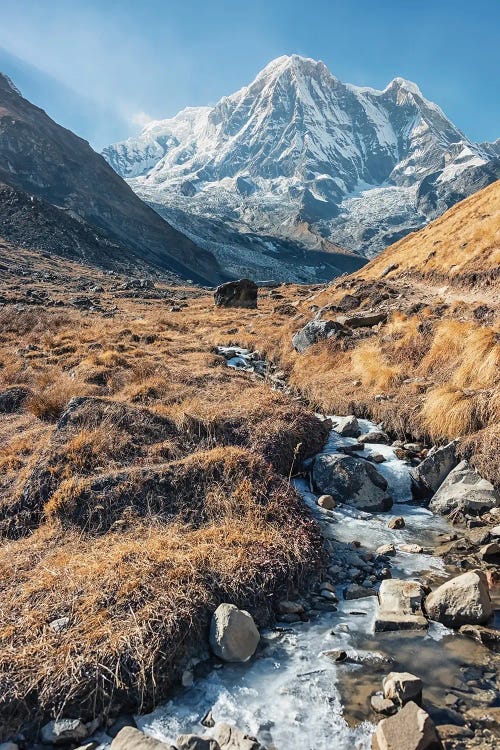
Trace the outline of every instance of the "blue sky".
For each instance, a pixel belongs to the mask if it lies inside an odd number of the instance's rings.
[[[210,104],[250,82],[264,65],[278,55],[296,53],[323,60],[334,75],[347,82],[381,88],[398,75],[416,81],[426,97],[438,103],[459,128],[476,141],[500,138],[500,0],[248,0],[0,0],[0,69],[13,77],[25,96],[44,108],[57,120],[89,140],[96,148],[139,131],[146,119],[171,116],[187,105]]]

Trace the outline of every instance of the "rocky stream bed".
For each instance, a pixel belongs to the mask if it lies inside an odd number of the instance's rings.
[[[96,733],[92,747],[110,746],[114,749],[152,750],[174,745],[182,750],[256,750],[260,748],[334,750],[461,748],[496,748],[500,742],[499,721],[500,708],[498,643],[500,619],[495,591],[497,556],[494,522],[497,507],[489,511],[489,526],[475,521],[460,530],[415,500],[414,470],[427,452],[420,445],[391,442],[379,426],[367,420],[332,416],[330,436],[320,455],[308,460],[293,482],[321,527],[328,563],[309,591],[290,591],[289,600],[279,603],[276,626],[261,632],[259,644],[250,659],[241,664],[214,659],[207,648],[185,670],[182,688],[165,704],[146,716],[124,717],[107,733]],[[432,610],[430,593],[447,581],[464,573],[485,589],[476,620],[458,632],[458,621],[448,628],[442,615],[428,616],[444,606],[438,601]],[[258,354],[233,347],[220,349],[230,367],[242,368],[268,380],[273,387],[284,388],[284,380]],[[395,713],[402,725],[373,738],[378,721]],[[340,463],[347,490],[339,497],[339,485],[331,482],[331,466]],[[369,498],[360,484],[365,472],[373,487]],[[131,730],[118,731],[123,724],[138,727],[144,734]],[[416,738],[407,735],[414,723],[420,733]],[[488,580],[493,603],[489,603]]]

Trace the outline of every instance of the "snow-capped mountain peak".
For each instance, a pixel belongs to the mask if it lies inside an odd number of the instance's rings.
[[[432,211],[436,211],[445,184],[471,169],[477,169],[489,163],[495,150],[471,143],[434,103],[426,99],[416,84],[397,76],[382,90],[343,83],[330,72],[323,62],[296,55],[284,55],[271,61],[248,85],[221,99],[214,107],[187,108],[174,117],[149,124],[138,136],[105,149],[104,156],[141,196],[166,212],[171,222],[182,214],[182,230],[188,231],[189,214],[225,222],[238,231],[252,232],[316,243],[332,242],[369,255],[384,247],[388,241],[422,225],[428,216],[421,209],[423,195],[432,181]]]

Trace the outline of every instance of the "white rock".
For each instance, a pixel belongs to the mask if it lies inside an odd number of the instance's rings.
[[[449,627],[456,628],[466,624],[483,624],[489,621],[493,613],[493,608],[489,592],[486,576],[481,570],[472,570],[458,576],[441,585],[426,598],[425,605],[427,615],[432,619],[440,622]]]
[[[80,740],[88,736],[88,730],[84,723],[79,719],[64,719],[64,718],[50,722],[42,727],[41,734],[43,742],[47,744],[63,744]]]
[[[210,644],[214,653],[226,662],[245,662],[254,654],[260,639],[259,632],[251,615],[231,604],[223,603],[217,608],[212,617],[210,632]]]

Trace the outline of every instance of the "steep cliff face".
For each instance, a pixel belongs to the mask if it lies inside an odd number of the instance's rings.
[[[171,119],[152,122],[138,136],[104,149],[104,156],[144,199],[164,208],[171,222],[195,236],[221,258],[227,250],[195,233],[200,217],[221,221],[235,232],[264,234],[278,242],[292,239],[310,248],[317,242],[328,242],[371,257],[387,245],[422,225],[452,204],[500,175],[494,144],[472,144],[437,105],[425,99],[417,85],[397,77],[382,91],[346,84],[334,77],[323,63],[293,55],[274,59],[250,85],[210,107],[187,108]],[[280,247],[274,251],[279,261]]]
[[[121,261],[138,259],[158,268],[173,272],[184,278],[211,283],[219,281],[224,275],[212,254],[201,248],[171,226],[137,196],[126,183],[88,143],[55,123],[45,112],[24,99],[9,79],[0,74],[0,181],[34,195],[53,205],[66,210],[98,229],[111,241],[121,246]]]

